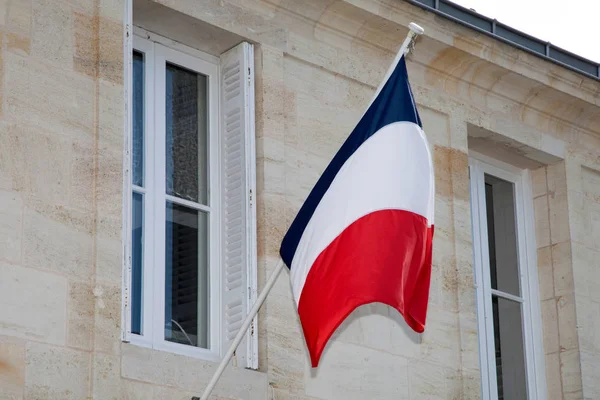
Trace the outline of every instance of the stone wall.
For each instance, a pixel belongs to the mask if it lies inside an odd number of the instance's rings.
[[[0,397],[12,399],[54,398],[68,399],[103,398],[105,370],[119,365],[120,344],[123,123],[123,4],[115,1],[93,0],[70,1],[13,0],[0,2],[0,69],[1,73],[0,160],[0,282]]]
[[[230,367],[215,390],[216,398],[289,399],[478,399],[480,383],[469,195],[468,151],[489,146],[510,158],[531,160],[546,376],[550,399],[592,399],[600,397],[598,363],[600,359],[600,296],[595,288],[600,251],[600,113],[597,105],[598,83],[396,0],[295,1],[291,0],[135,0],[134,5],[157,4],[205,26],[232,33],[218,45],[202,44],[206,52],[243,38],[255,43],[259,283],[263,283],[278,261],[278,247],[283,234],[317,178],[359,118],[406,33],[406,25],[413,20],[427,29],[408,65],[412,87],[434,155],[436,174],[436,228],[428,325],[424,335],[414,334],[396,313],[377,304],[359,308],[335,334],[317,372],[310,369],[286,273],[281,276],[259,317],[259,372]],[[0,0],[0,382],[0,398],[19,399],[187,399],[200,393],[216,367],[213,363],[121,343],[123,99],[123,1],[111,0]]]

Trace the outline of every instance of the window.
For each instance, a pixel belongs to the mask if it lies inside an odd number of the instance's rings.
[[[226,351],[254,300],[256,293],[255,209],[251,199],[254,190],[253,61],[252,46],[241,43],[218,58],[179,44],[165,45],[171,41],[141,30],[142,34],[134,37],[130,68],[130,168],[127,175],[129,189],[125,203],[130,211],[127,223],[130,243],[126,248],[128,256],[126,291],[131,294],[125,302],[126,323],[125,340],[141,345],[215,361]],[[237,350],[236,356],[249,367],[256,368],[256,325]]]
[[[537,275],[536,248],[533,233],[533,222],[532,215],[533,203],[530,186],[530,177],[527,171],[520,170],[480,155],[474,154],[470,161],[471,199],[475,275],[477,291],[477,306],[482,382],[482,399],[532,400],[545,398],[545,378]]]

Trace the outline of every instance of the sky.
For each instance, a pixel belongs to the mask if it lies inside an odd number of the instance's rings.
[[[473,9],[479,13],[499,21],[509,26],[574,53],[596,62],[600,62],[600,25],[598,21],[600,14],[600,0],[460,0],[450,0],[464,7]]]

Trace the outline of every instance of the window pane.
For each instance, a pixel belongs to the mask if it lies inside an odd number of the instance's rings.
[[[138,193],[133,193],[132,204],[132,274],[131,305],[132,309],[131,326],[131,332],[137,334],[141,334],[142,296],[142,275],[143,253],[143,195]]]
[[[526,387],[525,363],[521,314],[521,307],[520,303],[505,299],[493,296],[492,300],[493,308],[497,379],[498,395],[498,399],[523,400],[527,400]]]
[[[518,261],[515,205],[514,202],[514,187],[512,183],[487,175],[485,177],[487,221],[491,284],[492,288],[515,295],[520,296],[519,270]]]
[[[132,159],[132,181],[133,185],[144,186],[144,96],[144,57],[142,53],[134,51],[133,56],[132,103],[132,126],[133,130],[132,147],[133,154]]]
[[[207,155],[207,77],[167,63],[166,72],[166,188],[168,194],[207,205],[207,176],[208,172]]]
[[[209,301],[208,284],[208,233],[208,217],[206,213],[172,203],[167,202],[166,215],[166,236],[165,319],[165,339],[171,341],[204,348],[208,348],[209,342],[208,305]]]

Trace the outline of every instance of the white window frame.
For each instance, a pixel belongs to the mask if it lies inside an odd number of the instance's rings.
[[[141,35],[136,32],[133,39],[133,49],[144,53],[145,79],[144,180],[145,188],[130,185],[129,195],[134,191],[144,194],[144,237],[142,291],[142,335],[127,332],[129,341],[138,345],[218,362],[221,354],[221,329],[222,323],[221,300],[220,217],[220,176],[219,172],[220,136],[219,58],[210,55],[147,32]],[[165,214],[166,200],[209,213],[209,301],[209,348],[205,349],[164,340],[165,288]],[[208,167],[209,171],[208,196],[208,207],[168,195],[165,186],[165,75],[167,62],[207,76],[208,102]],[[131,319],[131,308],[128,312]]]
[[[542,327],[537,268],[537,251],[534,226],[533,198],[530,172],[475,152],[470,152],[469,160],[474,259],[480,363],[482,384],[482,400],[497,400],[497,391],[492,304],[492,295],[488,241],[484,175],[488,174],[514,184],[519,272],[519,280],[521,289],[522,309],[522,316],[527,392],[528,400],[544,400],[547,396],[544,355],[542,337]],[[513,300],[521,300],[514,296]]]

